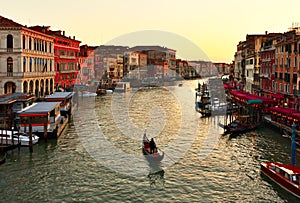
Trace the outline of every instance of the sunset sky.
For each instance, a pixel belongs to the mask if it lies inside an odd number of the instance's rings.
[[[22,1],[20,0],[11,0],[9,1],[2,1],[0,5],[0,15],[27,26],[40,25],[50,25],[52,30],[65,30],[66,35],[74,36],[84,44],[95,46],[112,42],[121,36],[147,30],[153,30],[171,33],[187,39],[198,47],[207,55],[209,59],[215,62],[231,62],[234,58],[234,52],[239,41],[245,40],[246,34],[262,34],[266,31],[271,32],[286,32],[292,25],[300,22],[300,0],[287,0],[283,1],[275,0],[253,0],[249,1],[243,0],[155,0],[148,1],[144,0],[67,0],[53,0],[49,1],[31,0]],[[198,58],[191,50],[182,48],[185,50],[177,50],[187,59],[202,59],[201,53]],[[155,42],[149,42],[146,38],[144,42],[139,41],[137,45],[148,45]],[[169,44],[152,44],[166,46],[169,48],[177,48]],[[134,44],[127,44],[131,46]]]

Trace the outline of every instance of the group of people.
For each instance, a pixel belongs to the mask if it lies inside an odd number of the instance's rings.
[[[156,142],[155,144],[154,138],[151,138],[150,142],[146,135],[146,133],[145,133],[143,138],[144,146],[145,149],[150,148],[150,154],[156,153],[157,151]]]

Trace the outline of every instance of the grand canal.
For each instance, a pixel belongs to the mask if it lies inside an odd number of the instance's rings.
[[[8,152],[6,163],[0,167],[0,186],[1,202],[297,202],[295,198],[260,174],[260,162],[266,160],[290,163],[290,140],[281,136],[277,131],[264,127],[257,130],[232,139],[227,136],[221,136],[223,130],[216,126],[218,122],[223,121],[223,116],[216,116],[209,118],[201,118],[194,108],[194,89],[198,81],[186,81],[182,87],[175,86],[160,88],[149,88],[134,90],[129,93],[121,93],[92,98],[80,98],[78,102],[78,108],[71,123],[62,136],[57,140],[50,140],[46,143],[42,140],[34,146],[32,155],[27,148]],[[156,143],[165,153],[165,157],[160,165],[153,165],[146,162],[141,152],[141,138],[146,128],[149,137],[155,137]],[[296,164],[300,166],[300,160],[297,155]]]

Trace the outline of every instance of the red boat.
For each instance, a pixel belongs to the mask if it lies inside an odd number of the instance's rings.
[[[297,197],[300,198],[300,168],[296,166],[285,164],[278,163],[274,162],[262,162],[261,165],[261,172],[262,172],[280,186]]]

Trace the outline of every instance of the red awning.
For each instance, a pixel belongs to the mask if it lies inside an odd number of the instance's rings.
[[[271,110],[270,111],[276,112],[289,116],[295,113],[296,113],[300,112],[296,110],[291,108],[274,107],[273,107],[269,109]]]
[[[226,89],[234,89],[235,87],[227,83],[223,83],[223,87]]]
[[[293,113],[292,116],[294,118],[300,120],[300,113]]]
[[[280,99],[284,98],[284,94],[276,93],[277,94],[273,94],[272,96],[278,99]]]

